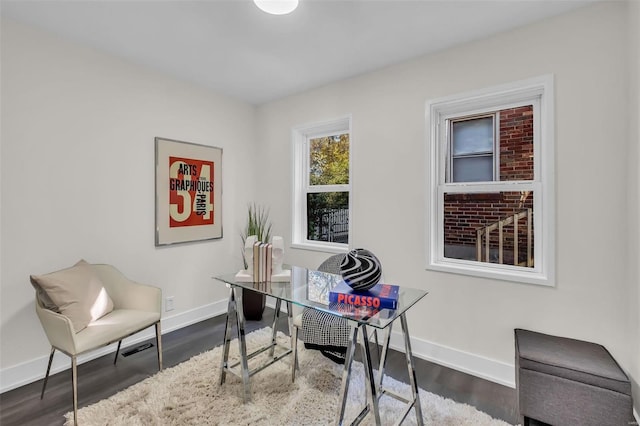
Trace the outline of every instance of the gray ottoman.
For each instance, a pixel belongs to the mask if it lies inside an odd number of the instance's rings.
[[[528,419],[534,419],[556,426],[587,425],[600,426],[629,426],[633,421],[631,387],[629,379],[606,349],[600,345],[583,341],[553,336],[521,329],[515,329],[515,347],[516,385],[518,400],[518,408],[521,424],[528,425]]]

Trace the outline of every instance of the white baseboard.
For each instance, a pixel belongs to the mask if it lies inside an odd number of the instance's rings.
[[[0,393],[8,391],[41,379],[45,376],[48,361],[48,355],[0,370]],[[163,335],[170,332],[207,319],[225,313],[227,308],[227,300],[223,300],[171,316],[161,318],[161,327]],[[122,341],[121,352],[125,348],[155,337],[155,330],[151,327]],[[83,363],[114,352],[117,348],[115,342],[114,344],[101,348],[78,357],[78,365]],[[55,374],[70,368],[70,358],[56,350],[50,374]]]
[[[440,365],[509,387],[515,388],[515,368],[514,364],[510,364],[434,343],[426,340],[415,338],[411,338],[412,352],[414,356]],[[397,330],[392,332],[390,347],[404,353],[405,349],[403,334]],[[270,297],[267,301],[267,306],[275,309],[275,303],[270,303]],[[283,306],[281,310],[287,309]]]
[[[425,340],[415,338],[411,338],[411,348],[414,356],[440,365],[509,387],[515,388],[515,365],[506,363],[449,347]],[[390,347],[401,352],[405,352],[405,347],[403,335],[400,331],[392,331]]]
[[[505,363],[421,339],[411,338],[413,356],[503,385],[515,388],[515,374],[514,365]],[[0,394],[43,378],[45,373],[48,360],[48,356],[44,356],[4,369],[0,370]],[[174,315],[162,319],[162,334],[167,333],[227,312],[227,300],[220,301]],[[116,343],[78,357],[78,363],[80,364],[116,351]],[[121,349],[138,344],[143,341],[154,337],[153,327],[124,340]],[[70,363],[68,357],[57,352],[52,365],[51,375],[70,368]],[[391,338],[391,347],[396,350],[404,352],[404,342],[401,331],[393,331]],[[266,305],[274,309],[275,303],[268,297]]]

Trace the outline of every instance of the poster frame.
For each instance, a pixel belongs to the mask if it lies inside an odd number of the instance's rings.
[[[222,219],[222,148],[159,137],[155,137],[155,247],[177,244],[218,239],[223,238]],[[170,177],[170,163],[172,158],[178,163],[187,164],[194,167],[189,169],[195,172],[197,179],[187,179],[193,182],[197,182],[196,190],[186,191],[172,188],[176,178],[184,182],[185,175]],[[204,203],[195,204],[194,195],[206,196],[205,192],[209,192],[213,198],[213,203],[209,204],[209,199]],[[211,220],[206,214],[211,206],[213,208],[212,217],[212,223],[179,225],[180,221],[188,222],[207,221]],[[190,201],[173,208],[174,217],[171,216],[172,206],[179,205],[171,202],[172,196],[174,200]],[[209,176],[201,175],[206,171],[205,167],[197,167],[202,164],[214,166],[209,168]],[[187,214],[188,218],[174,219],[176,213]],[[205,213],[198,214],[194,209],[204,209]],[[200,188],[208,188],[211,183],[213,188],[202,192]],[[189,205],[189,213],[185,209],[185,205]],[[186,159],[179,162],[175,159]]]

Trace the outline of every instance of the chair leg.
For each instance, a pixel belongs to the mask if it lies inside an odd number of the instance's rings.
[[[78,411],[77,404],[77,360],[76,356],[72,356],[72,377],[73,399],[74,421],[74,425],[78,425],[77,414],[77,409]]]
[[[44,394],[48,380],[52,363],[53,358],[54,356],[55,348],[51,346],[50,358],[49,356],[48,366],[46,372],[41,393],[41,399],[43,399]]]
[[[114,361],[114,365],[116,365],[117,359],[118,359],[119,351],[121,347],[121,344],[122,340],[119,340],[117,348],[115,355]]]
[[[159,370],[162,371],[163,367],[162,349],[161,328],[161,324],[159,320],[155,325],[156,337],[156,341],[158,360]]]

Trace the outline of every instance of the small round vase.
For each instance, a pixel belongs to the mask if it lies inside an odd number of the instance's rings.
[[[340,268],[341,275],[346,283],[352,288],[359,291],[363,290],[367,290],[376,285],[381,280],[382,270],[380,262],[376,256],[368,250],[359,248],[352,250],[346,254],[341,263]]]

